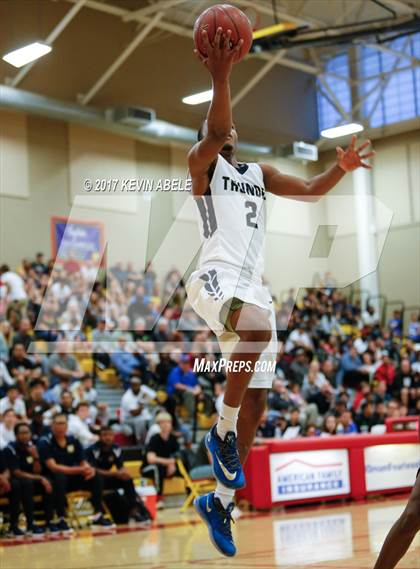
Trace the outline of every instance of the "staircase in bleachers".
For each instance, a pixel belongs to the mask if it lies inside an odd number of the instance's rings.
[[[118,417],[116,411],[120,404],[121,400],[124,390],[120,387],[115,387],[108,385],[99,378],[97,378],[95,387],[97,391],[98,395],[98,402],[105,403],[107,404],[109,408],[110,418],[114,420]]]

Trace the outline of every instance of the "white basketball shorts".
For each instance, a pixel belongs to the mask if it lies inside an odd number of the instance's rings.
[[[255,305],[268,311],[272,333],[271,339],[260,357],[253,376],[249,385],[250,388],[271,388],[275,374],[274,367],[278,350],[275,313],[273,302],[268,288],[263,285],[261,279],[256,279],[244,271],[240,274],[230,265],[212,263],[204,265],[192,273],[186,285],[188,299],[195,312],[206,322],[209,327],[217,336],[221,352],[224,358],[228,359],[240,337],[234,332],[228,329],[225,324],[228,313],[226,309],[232,299],[237,299],[245,303]]]

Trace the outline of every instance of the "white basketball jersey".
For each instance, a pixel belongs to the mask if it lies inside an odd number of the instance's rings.
[[[205,195],[196,200],[200,216],[199,224],[202,241],[202,249],[199,265],[215,262],[226,262],[240,272],[252,273],[256,277],[260,277],[264,269],[264,257],[266,214],[266,195],[262,171],[259,165],[255,163],[240,163],[236,169],[219,154],[208,190]]]

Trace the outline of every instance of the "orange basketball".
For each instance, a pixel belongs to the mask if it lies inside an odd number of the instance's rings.
[[[252,43],[252,27],[248,18],[240,9],[228,4],[219,4],[209,8],[202,13],[197,19],[194,26],[194,40],[196,48],[203,56],[207,55],[202,39],[202,30],[206,30],[208,35],[209,41],[212,42],[217,30],[220,26],[225,34],[230,29],[232,32],[231,38],[232,46],[236,45],[243,38],[243,44],[238,57],[234,62],[237,62],[244,58],[250,50]]]

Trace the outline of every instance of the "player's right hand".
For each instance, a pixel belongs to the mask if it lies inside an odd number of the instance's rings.
[[[225,34],[220,26],[216,32],[213,42],[210,42],[206,29],[202,31],[203,43],[206,50],[207,56],[203,56],[196,48],[194,51],[197,56],[210,72],[214,81],[223,81],[229,79],[233,64],[237,58],[243,44],[243,39],[240,39],[236,46],[232,47],[231,40],[232,30],[228,29]]]

